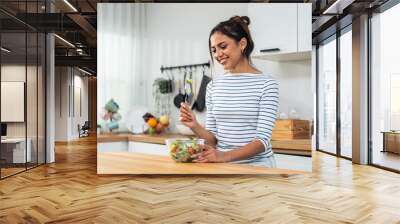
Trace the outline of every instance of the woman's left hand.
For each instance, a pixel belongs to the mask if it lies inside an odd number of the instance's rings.
[[[226,157],[226,153],[222,151],[215,149],[215,148],[208,145],[198,145],[202,148],[202,152],[194,155],[192,157],[196,158],[193,162],[201,163],[214,162],[218,163],[221,162],[227,162]]]

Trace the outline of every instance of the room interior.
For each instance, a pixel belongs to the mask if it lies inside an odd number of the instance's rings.
[[[72,0],[53,1],[47,0],[5,0],[0,2],[0,67],[1,94],[0,195],[0,222],[8,223],[85,222],[110,223],[117,222],[156,223],[252,223],[398,223],[400,203],[395,199],[400,197],[399,110],[398,98],[400,86],[399,78],[400,70],[396,56],[400,49],[400,34],[396,28],[399,20],[400,6],[397,0],[360,1],[348,0],[294,0],[296,4],[307,3],[312,5],[311,31],[312,41],[312,80],[308,84],[313,90],[310,115],[312,113],[311,146],[312,174],[273,175],[97,175],[98,134],[102,128],[98,128],[97,73],[97,19],[98,5],[104,3],[137,4],[137,1],[91,0],[82,1]],[[86,121],[90,124],[87,138],[79,136]],[[263,1],[240,1],[240,3],[279,3],[279,0]],[[176,2],[177,1],[139,1],[147,4]],[[274,71],[274,63],[270,61],[267,67]]]
[[[224,73],[222,67],[216,63],[208,62],[209,56],[206,39],[210,28],[222,19],[236,14],[249,16],[252,24],[251,30],[256,49],[268,44],[281,47],[281,54],[262,54],[252,56],[252,63],[261,71],[279,82],[279,110],[276,123],[272,131],[271,142],[276,162],[276,168],[298,170],[311,172],[311,126],[313,118],[311,56],[311,35],[306,31],[311,31],[311,5],[305,7],[301,4],[286,4],[278,5],[273,8],[264,7],[258,8],[257,4],[240,3],[234,4],[205,4],[197,5],[173,3],[167,5],[161,4],[144,5],[104,4],[98,6],[97,24],[98,46],[98,87],[98,119],[100,127],[98,149],[99,154],[111,152],[116,153],[149,153],[162,156],[169,156],[164,142],[157,139],[182,138],[194,137],[194,133],[183,128],[179,120],[179,108],[173,104],[173,99],[180,91],[186,93],[186,82],[189,78],[192,84],[194,99],[198,98],[203,76],[213,79]],[[132,127],[143,125],[142,115],[149,113],[156,117],[167,116],[169,120],[168,130],[154,135],[154,141],[151,141],[152,134],[136,131],[132,137]],[[121,115],[121,120],[113,122],[103,118],[111,99],[121,108],[115,114]],[[278,29],[278,25],[261,23],[264,21],[272,21],[277,19],[285,21],[288,27],[272,36],[272,31]],[[206,111],[195,108],[194,112],[200,125],[205,126]],[[168,92],[157,88],[163,80],[169,80],[175,88]],[[298,13],[285,20],[284,16],[285,10]],[[103,159],[107,157],[99,155],[98,164],[103,171]],[[182,20],[187,13],[193,15],[193,20]],[[269,43],[263,43],[263,36],[269,36]],[[207,20],[202,21],[202,14],[209,13]],[[290,40],[280,38],[281,36],[295,36]],[[187,103],[193,108],[195,99]],[[221,168],[215,168],[210,171],[218,173]],[[118,124],[118,128],[110,128],[108,126]],[[264,32],[263,26],[272,27]],[[121,141],[125,135],[129,141]],[[184,33],[181,27],[188,27]],[[266,10],[273,13],[261,13]],[[111,17],[115,14],[121,15],[118,17]],[[167,28],[164,24],[173,24]],[[296,85],[297,91],[291,91]],[[145,157],[139,157],[141,162]],[[128,164],[137,162],[131,160]],[[150,169],[150,174],[155,171]]]

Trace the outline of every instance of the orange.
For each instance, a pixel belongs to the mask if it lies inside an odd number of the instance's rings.
[[[155,128],[156,127],[158,122],[157,121],[155,118],[150,118],[147,122],[147,123],[150,127]]]

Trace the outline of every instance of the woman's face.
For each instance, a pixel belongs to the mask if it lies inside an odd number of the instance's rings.
[[[212,54],[215,60],[223,66],[225,70],[229,70],[234,69],[243,57],[242,50],[246,47],[246,42],[245,37],[239,42],[219,32],[216,32],[210,37],[211,49]]]

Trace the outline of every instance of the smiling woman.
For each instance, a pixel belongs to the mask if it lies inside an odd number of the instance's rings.
[[[207,114],[206,119],[206,127],[204,128],[197,122],[195,116],[185,103],[180,109],[181,115],[180,119],[182,123],[192,129],[197,136],[206,140],[206,145],[203,146],[203,152],[197,154],[194,162],[223,162],[246,163],[262,166],[272,167],[276,166],[271,146],[271,134],[275,123],[278,106],[278,85],[276,81],[268,76],[263,74],[251,64],[250,55],[254,46],[249,30],[250,19],[246,16],[235,16],[220,23],[211,30],[209,38],[209,45],[211,58],[224,66],[225,74],[216,78],[208,84],[206,95]]]
[[[253,66],[249,66],[249,62],[251,64],[250,55],[254,48],[254,44],[248,27],[250,23],[250,19],[246,16],[238,17],[240,16],[234,16],[228,20],[220,23],[211,30],[209,40],[209,45],[211,58],[214,59],[215,58],[219,63],[223,65],[225,70],[236,70],[237,72],[241,72],[237,70],[244,69],[248,69],[252,70],[251,72],[257,71],[255,72],[260,73]]]

